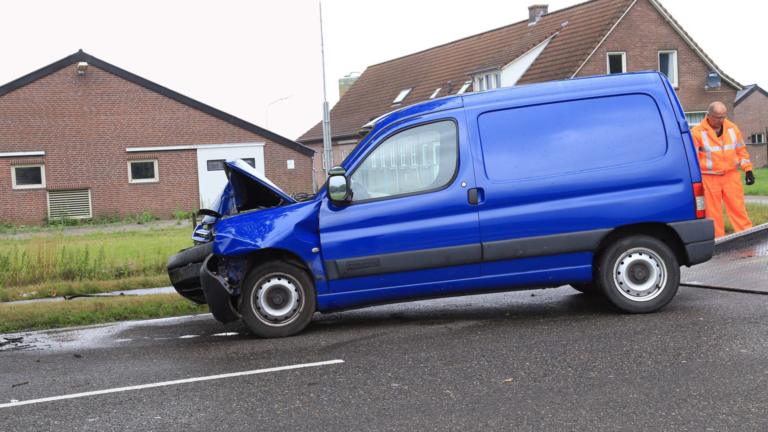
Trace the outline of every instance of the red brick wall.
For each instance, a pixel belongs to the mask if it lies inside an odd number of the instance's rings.
[[[706,111],[711,102],[720,101],[725,104],[732,120],[737,121],[736,116],[732,115],[736,91],[724,81],[720,91],[705,91],[706,77],[711,70],[705,63],[652,5],[646,0],[639,0],[587,62],[577,76],[607,75],[607,52],[626,52],[627,72],[658,70],[658,51],[667,50],[677,50],[678,64],[678,86],[675,90],[685,111]]]
[[[0,97],[0,152],[44,151],[46,183],[50,189],[65,183],[86,183],[90,186],[94,216],[118,214],[121,218],[128,214],[149,210],[158,216],[169,217],[177,206],[184,210],[191,210],[199,198],[196,154],[194,150],[152,152],[158,156],[159,183],[129,184],[126,148],[249,142],[265,142],[265,175],[287,192],[311,191],[311,161],[309,157],[243,129],[92,66],[82,75],[77,74],[76,63]],[[10,167],[13,158],[0,158],[0,220],[21,223],[39,223],[47,213],[46,190],[12,190]],[[295,170],[286,170],[287,159],[295,160]]]
[[[741,131],[750,155],[750,159],[755,167],[759,167],[768,166],[768,145],[749,145],[751,142],[751,135],[761,133],[768,139],[767,131],[768,125],[768,97],[757,91],[753,91],[746,99],[742,100],[740,104],[734,108],[735,114],[738,119],[737,125]]]

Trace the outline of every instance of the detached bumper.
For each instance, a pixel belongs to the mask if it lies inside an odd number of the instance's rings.
[[[223,323],[227,323],[239,320],[241,316],[236,310],[232,302],[233,296],[232,289],[223,277],[213,273],[210,268],[211,262],[213,255],[211,255],[206,258],[201,267],[199,272],[199,276],[206,301],[213,316],[219,321]]]
[[[205,259],[212,253],[213,243],[212,242],[183,250],[171,257],[167,263],[167,267],[170,280],[177,292],[184,297],[198,304],[205,304],[206,300],[202,288],[200,278],[200,270]]]
[[[680,238],[684,245],[688,261],[681,263],[687,266],[691,266],[708,261],[714,256],[715,242],[714,221],[711,219],[698,219],[687,221],[674,223],[670,223],[669,226],[674,229]]]

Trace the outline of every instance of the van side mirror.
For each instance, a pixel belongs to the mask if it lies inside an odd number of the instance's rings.
[[[346,204],[352,201],[352,192],[349,183],[349,179],[345,176],[346,170],[340,166],[334,166],[329,172],[330,176],[328,180],[328,195],[331,201],[335,204]]]

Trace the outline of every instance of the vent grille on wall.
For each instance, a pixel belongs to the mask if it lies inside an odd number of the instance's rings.
[[[66,190],[48,191],[48,211],[49,219],[58,219],[64,216],[77,219],[92,218],[92,211],[90,189],[80,189],[78,190]]]

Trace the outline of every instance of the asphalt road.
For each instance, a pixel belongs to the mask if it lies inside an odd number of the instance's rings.
[[[279,340],[252,339],[240,325],[221,326],[209,316],[113,325],[83,330],[28,334],[23,341],[0,351],[0,404],[192,378],[335,360],[340,363],[162,386],[0,408],[0,431],[48,430],[269,430],[440,430],[528,430],[585,431],[589,430],[768,431],[768,296],[682,287],[674,301],[661,312],[643,316],[619,314],[605,301],[565,288],[434,300],[316,316],[309,328],[298,336]]]

